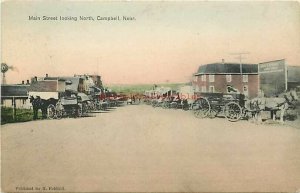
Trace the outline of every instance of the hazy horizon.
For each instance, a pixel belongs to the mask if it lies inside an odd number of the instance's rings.
[[[45,76],[46,72],[50,76],[72,76],[76,74],[100,74],[105,84],[128,84],[179,83],[188,82],[201,64],[220,62],[223,58],[227,62],[239,62],[236,55],[230,53],[245,52],[250,53],[243,56],[242,63],[257,63],[274,60],[285,59],[289,65],[300,66],[300,6],[298,2],[276,1],[258,2],[226,2],[222,1],[214,2],[205,1],[191,2],[112,2],[90,1],[6,1],[1,4],[1,18],[2,38],[1,49],[2,61],[15,68],[6,73],[7,83],[19,83],[34,76]],[[77,21],[39,20],[30,20],[29,16],[77,17]],[[119,16],[122,20],[114,21],[97,20],[97,17],[115,17]],[[87,20],[79,20],[80,16],[92,17],[95,21]],[[122,21],[123,16],[135,19]]]

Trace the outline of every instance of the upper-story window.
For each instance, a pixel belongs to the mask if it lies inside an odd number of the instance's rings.
[[[243,94],[246,96],[250,95],[249,94],[248,89],[248,85],[244,85],[243,88]]]
[[[197,82],[198,78],[198,76],[194,76],[194,80],[192,81]]]
[[[214,82],[215,80],[215,76],[213,75],[209,75],[209,82]]]
[[[232,80],[232,75],[226,75],[226,80],[227,82],[231,82]]]
[[[202,86],[201,89],[202,92],[206,92],[206,86]]]
[[[243,75],[243,82],[248,82],[248,75]]]
[[[204,74],[205,75],[201,75],[201,81],[204,81],[202,82],[206,81],[206,75]]]

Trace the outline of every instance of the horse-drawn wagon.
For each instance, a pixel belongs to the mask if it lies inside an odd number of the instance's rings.
[[[287,109],[293,108],[296,105],[292,104],[299,100],[296,91],[290,91],[281,94],[276,97],[268,97],[260,96],[251,100],[247,100],[243,94],[235,93],[198,93],[198,99],[194,103],[192,108],[194,111],[194,115],[199,118],[203,118],[208,117],[213,118],[220,114],[221,114],[230,121],[234,122],[239,120],[242,118],[254,118],[261,123],[261,112],[266,111],[271,112],[271,116],[275,121],[275,115],[278,110],[280,113],[280,122],[283,123],[283,118],[285,114]]]
[[[53,119],[53,118],[57,118],[59,119],[65,116],[74,117],[81,117],[83,113],[83,106],[82,101],[80,96],[78,96],[78,93],[74,92],[65,92],[68,93],[63,96],[61,96],[55,105],[52,104],[48,106],[47,110],[48,118]]]
[[[250,112],[250,109],[246,108],[245,105],[245,95],[236,93],[197,93],[198,98],[194,103],[192,107],[194,111],[194,115],[198,118],[203,118],[208,117],[213,118],[220,114],[222,114],[230,121],[234,122],[246,116],[247,112]]]

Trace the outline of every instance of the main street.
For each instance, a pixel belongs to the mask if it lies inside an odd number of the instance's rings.
[[[255,191],[264,192],[295,192],[300,189],[300,129],[284,125],[258,125],[245,121],[241,121],[233,123],[221,118],[211,119],[197,119],[191,113],[180,110],[162,109],[144,105],[130,105],[114,109],[106,113],[97,113],[93,117],[79,118],[69,118],[58,120],[41,120],[23,123],[8,124],[1,127],[2,159],[2,192],[14,191],[18,188],[38,188],[61,187],[67,192],[98,192],[102,191],[111,192],[157,192],[172,191],[229,192],[240,191],[247,192]]]

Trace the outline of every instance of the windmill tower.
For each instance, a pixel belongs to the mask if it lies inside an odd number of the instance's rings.
[[[1,63],[1,67],[2,77],[2,84],[6,84],[6,79],[5,74],[8,70],[9,68],[7,64],[5,63]]]

